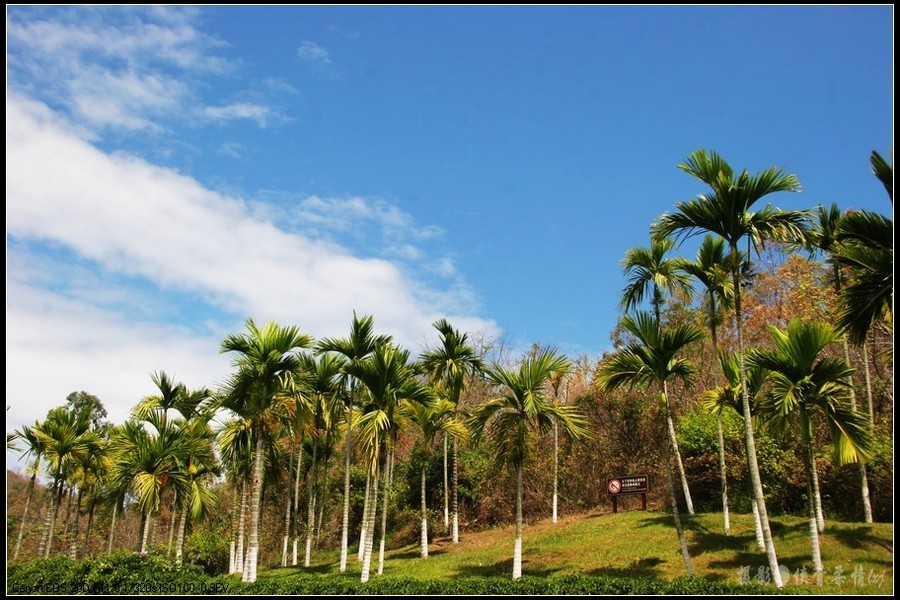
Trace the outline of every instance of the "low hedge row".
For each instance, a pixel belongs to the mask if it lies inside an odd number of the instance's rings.
[[[427,581],[395,576],[375,577],[366,585],[347,575],[302,573],[280,577],[263,577],[253,584],[243,584],[237,578],[207,575],[196,565],[186,564],[179,568],[169,559],[154,555],[142,556],[125,552],[117,552],[80,561],[59,558],[9,565],[7,571],[7,594],[74,595],[82,594],[125,595],[210,595],[219,594],[238,595],[565,595],[619,595],[628,594],[651,595],[701,595],[762,594],[779,592],[774,587],[755,584],[741,585],[684,577],[671,581],[648,580],[602,576],[570,575],[543,578],[526,576],[516,581],[501,577],[461,577],[446,581]]]

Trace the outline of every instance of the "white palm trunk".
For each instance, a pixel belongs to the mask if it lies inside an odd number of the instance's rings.
[[[235,573],[244,573],[245,555],[244,540],[245,530],[247,498],[246,479],[242,478],[241,485],[241,500],[236,551],[236,556]]]
[[[264,438],[260,431],[257,436],[254,466],[254,476],[250,510],[251,508],[249,543],[247,555],[247,566],[243,580],[246,584],[256,582],[257,574],[257,567],[259,548],[259,535],[260,515],[264,470],[264,460],[266,448]]]
[[[180,566],[183,561],[183,553],[184,547],[186,526],[188,514],[188,505],[186,505],[182,510],[179,524],[177,538],[175,554],[176,565]]]
[[[669,457],[666,457],[665,462],[668,485],[669,498],[675,523],[681,551],[685,565],[687,575],[691,577],[694,573],[683,527],[681,522],[674,490],[675,486],[672,470]]]
[[[516,511],[514,551],[512,580],[520,579],[522,575],[522,519],[523,487],[523,465],[517,466],[517,490]]]
[[[114,504],[110,527],[109,538],[108,543],[108,547],[107,551],[112,553],[113,547],[114,535],[118,509],[118,502],[114,503]]]
[[[388,465],[385,471],[385,478],[384,493],[382,505],[382,518],[381,535],[379,545],[379,559],[377,573],[380,577],[383,573],[385,546],[386,531],[390,494],[392,483],[393,459],[393,446],[388,450]]]
[[[350,487],[350,461],[352,438],[351,434],[352,402],[352,390],[351,392],[351,398],[347,413],[347,428],[345,438],[344,461],[344,488],[342,522],[342,533],[340,565],[339,572],[346,572],[348,560],[349,527]]]
[[[302,469],[303,447],[301,438],[297,455],[297,464],[294,475],[293,508],[294,513],[293,518],[293,531],[292,566],[298,566],[299,524],[300,512],[299,493],[300,485],[300,476]]]
[[[445,433],[443,437],[443,447],[444,469],[444,527],[448,532],[450,528],[449,513],[449,494],[450,492],[448,474],[448,441]]]
[[[421,473],[421,555],[424,559],[428,557],[428,531],[427,514],[426,491],[426,463],[423,462]]]
[[[668,430],[670,442],[676,462],[680,478],[687,510],[689,515],[694,515],[694,509],[690,492],[686,476],[677,442],[677,439],[671,414],[667,407],[666,414],[666,422]]]
[[[459,517],[458,494],[458,446],[456,436],[453,439],[452,453],[453,491],[452,516],[453,522],[452,540],[454,544],[459,544]]]
[[[364,511],[364,521],[362,529],[366,532],[365,539],[363,546],[362,568],[360,581],[364,583],[368,582],[370,578],[370,572],[373,537],[370,533],[370,529],[374,527],[375,515],[377,506],[378,488],[378,473],[376,468],[375,472],[369,472],[368,479],[375,483],[371,487],[371,499],[368,507]]]
[[[175,537],[177,504],[177,491],[173,498],[169,513],[169,531],[167,548],[166,557],[169,558],[172,550]]]
[[[72,560],[77,560],[78,554],[78,549],[77,544],[79,527],[80,507],[83,494],[83,490],[79,489],[77,496],[77,500],[75,508],[75,514],[72,522],[71,535],[69,547],[69,558]]]
[[[753,430],[752,415],[746,378],[746,370],[743,334],[741,323],[741,285],[739,272],[735,268],[732,272],[734,291],[735,318],[740,368],[742,412],[744,422],[745,444],[752,488],[759,513],[763,539],[769,567],[776,588],[782,588],[783,584],[769,522],[760,474]],[[732,251],[736,254],[736,248],[732,247]]]
[[[237,526],[238,504],[238,487],[236,481],[232,489],[232,498],[231,517],[232,521],[230,547],[229,548],[229,574],[236,572],[236,548]]]
[[[754,496],[751,501],[752,512],[754,519],[755,536],[758,548],[764,551],[766,548],[763,536],[762,525],[758,508],[757,502]]]
[[[363,561],[364,557],[366,538],[368,531],[369,524],[367,519],[370,511],[371,493],[371,473],[367,472],[362,521],[360,528],[360,540],[358,550],[358,561]]]
[[[867,523],[873,523],[873,516],[870,498],[866,467],[864,463],[860,461],[857,464],[860,480],[861,494],[864,513],[864,521]],[[871,387],[870,376],[868,368],[867,345],[864,343],[862,347],[865,366],[864,370],[869,407],[870,425],[872,421],[871,398]],[[849,379],[850,389],[851,409],[855,411],[857,409],[855,392],[851,376]],[[843,338],[843,351],[845,360],[850,364],[849,355],[849,349],[846,337]],[[820,528],[820,534],[824,529],[824,520],[823,524]]]
[[[717,424],[718,447],[722,503],[725,535],[730,535],[730,522],[726,466],[725,457],[724,438],[723,425],[721,415],[717,415]]]
[[[814,502],[814,507],[817,527],[820,534],[825,532],[825,522],[822,505],[821,495],[818,476],[815,461],[813,461],[811,474],[812,482],[812,498]]]
[[[553,484],[552,509],[552,522],[557,524],[558,520],[558,423],[554,420],[554,461]]]
[[[141,554],[148,552],[148,547],[150,536],[150,532],[154,519],[152,515],[148,513],[146,520],[143,533],[141,548]]]
[[[813,442],[811,438],[806,448],[806,461],[805,459],[807,473],[808,503],[809,525],[813,566],[816,581],[819,586],[823,585],[824,575],[824,571],[821,556],[819,537],[819,531],[814,501],[813,484],[813,474],[815,470],[815,460],[813,450]]]
[[[288,552],[289,542],[291,535],[291,523],[292,495],[289,488],[286,497],[286,504],[284,526],[284,531],[282,549],[282,555],[281,566],[286,567],[288,563]],[[293,460],[294,456],[293,451],[293,438],[291,438],[291,448],[289,454],[289,465],[287,478],[289,484],[294,470]]]
[[[316,489],[317,479],[317,457],[318,439],[314,439],[308,487],[308,504],[306,542],[304,564],[305,568],[310,566],[312,541],[314,532],[315,524]]]
[[[45,541],[39,551],[39,556],[45,558],[49,558],[51,551],[59,504],[61,503],[62,488],[58,481],[54,487],[59,487],[58,491],[55,490],[51,491],[51,499],[50,508],[45,519],[45,532],[41,539]]]

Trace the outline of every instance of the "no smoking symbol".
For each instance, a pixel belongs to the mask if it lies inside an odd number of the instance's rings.
[[[608,489],[611,494],[617,494],[621,490],[622,486],[620,479],[611,479],[608,483]]]

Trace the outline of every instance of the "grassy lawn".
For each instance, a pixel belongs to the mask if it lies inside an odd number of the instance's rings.
[[[600,512],[564,517],[555,525],[548,519],[525,525],[523,539],[523,575],[545,577],[569,574],[618,576],[639,579],[671,580],[686,574],[671,514],[635,510],[616,514]],[[828,521],[821,542],[825,576],[821,587],[812,579],[808,520],[785,515],[771,520],[780,564],[790,570],[787,592],[819,594],[893,594],[893,525],[889,523],[864,524]],[[511,577],[514,530],[511,526],[462,535],[458,546],[445,537],[432,541],[429,559],[421,559],[418,544],[387,551],[383,574],[433,581],[464,577]],[[766,575],[767,563],[764,553],[756,548],[752,515],[732,514],[732,535],[724,536],[721,513],[709,513],[684,518],[695,575],[714,581],[733,583]],[[317,553],[311,569],[279,568],[260,572],[260,579],[286,577],[298,572],[338,573],[338,553]],[[352,553],[347,575],[358,579],[361,567]],[[377,568],[377,542],[372,561],[373,578]],[[805,569],[806,582],[799,581]]]

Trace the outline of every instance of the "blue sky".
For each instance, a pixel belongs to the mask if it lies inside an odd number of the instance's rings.
[[[735,168],[755,171],[775,165],[798,175],[804,192],[770,197],[776,207],[795,209],[830,203],[893,214],[892,206],[869,169],[870,151],[893,156],[893,6],[722,7],[240,7],[144,8],[7,6],[7,380],[7,429],[32,422],[77,389],[97,394],[118,422],[152,388],[149,373],[162,369],[192,387],[217,384],[229,372],[229,359],[217,352],[224,335],[242,330],[246,317],[295,324],[315,336],[346,335],[354,310],[374,315],[376,326],[416,352],[436,339],[430,324],[441,317],[476,336],[501,336],[520,349],[536,341],[593,358],[609,347],[624,281],[620,261],[628,247],[648,245],[649,223],[676,203],[707,190],[676,167],[689,153],[702,147],[720,152]]]

